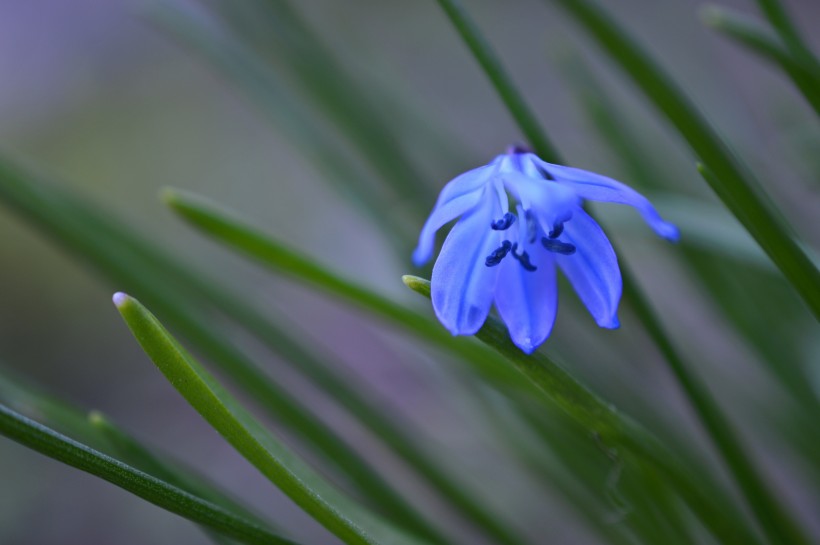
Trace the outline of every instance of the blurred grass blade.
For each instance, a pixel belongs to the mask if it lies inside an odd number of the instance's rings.
[[[376,181],[349,158],[342,147],[286,87],[280,79],[255,52],[244,46],[227,33],[214,31],[180,8],[169,3],[162,2],[152,6],[150,13],[153,20],[183,44],[208,62],[226,79],[240,89],[255,107],[266,116],[275,127],[283,131],[291,142],[318,168],[329,185],[381,227],[399,248],[406,249],[412,241],[409,232],[401,230],[399,222],[395,221],[395,213],[385,200]]]
[[[381,521],[350,499],[340,493],[270,434],[179,345],[149,311],[133,298],[122,293],[114,295],[114,301],[121,315],[139,343],[158,368],[179,392],[229,443],[264,475],[306,512],[348,545],[359,545],[383,543],[410,544],[415,542]]]
[[[815,81],[820,81],[820,63],[798,31],[780,0],[757,0],[758,5],[771,24],[775,28],[796,61],[806,68],[812,75]]]
[[[537,118],[524,99],[511,82],[511,78],[506,72],[496,55],[461,5],[459,0],[438,0],[439,4],[482,68],[505,103],[535,152],[545,160],[556,163],[560,162],[558,153],[554,146],[537,122]]]
[[[820,273],[792,237],[791,232],[763,194],[758,183],[735,158],[702,115],[642,48],[608,16],[588,0],[551,0],[563,6],[598,42],[601,46],[677,129],[696,155],[716,173],[711,187],[728,208],[742,223],[796,289],[816,317],[820,320]]]
[[[674,483],[678,491],[693,511],[698,512],[702,502],[707,501],[700,490],[695,490],[680,478],[686,478],[676,466],[674,456],[636,424],[624,417],[619,417],[611,406],[606,405],[598,408],[598,412],[611,412],[610,417],[619,423],[620,428],[617,436],[610,438],[599,432],[597,428],[592,428],[607,448],[614,448],[621,445],[647,458]],[[491,316],[476,334],[477,338],[496,349],[523,373],[528,376],[545,391],[554,388],[546,370],[558,367],[539,352],[529,356],[522,353],[509,339],[504,324]],[[707,510],[698,513],[706,526],[710,528],[715,535],[727,543],[734,543],[736,537],[732,537],[732,533],[741,531],[742,526],[733,525],[728,527],[720,520],[714,518],[715,513]],[[430,281],[412,276],[404,276],[405,284],[414,291],[430,298]],[[765,501],[768,493],[764,488],[756,491],[764,498],[753,497],[748,499],[753,503]],[[743,474],[743,484],[751,480],[753,485],[762,486],[755,482],[756,475]],[[728,435],[720,439],[732,443],[732,437],[725,425],[720,430]],[[710,420],[705,425],[718,427],[722,422],[715,423]],[[775,516],[779,514],[775,508],[772,513],[767,513],[766,516]],[[729,511],[729,502],[725,502],[722,509]],[[718,413],[713,409],[709,414],[712,419]],[[691,396],[690,384],[686,384],[687,391]],[[745,467],[746,461],[739,462],[741,467]],[[743,540],[752,539],[750,533]],[[795,541],[792,543],[809,543],[806,541]]]
[[[103,479],[138,496],[155,505],[242,542],[253,545],[294,545],[294,542],[274,534],[252,522],[239,517],[219,506],[187,492],[164,481],[138,470],[96,450],[77,442],[15,412],[4,405],[0,405],[0,434],[40,453]]]
[[[802,64],[798,62],[774,35],[766,27],[754,20],[730,9],[715,5],[709,5],[701,10],[702,19],[706,24],[742,45],[780,68],[792,81],[817,114],[820,115],[820,79]]]
[[[497,355],[478,344],[455,339],[437,323],[426,316],[397,304],[362,286],[344,279],[296,251],[270,238],[210,201],[204,198],[182,190],[166,188],[162,195],[164,202],[183,219],[207,235],[256,260],[269,269],[343,299],[358,307],[397,323],[419,336],[452,351],[474,366],[478,372],[492,382],[510,387],[528,390],[528,384],[519,374],[498,363],[503,362]]]
[[[307,97],[327,119],[338,128],[371,166],[384,184],[390,187],[397,202],[410,207],[419,213],[426,212],[436,196],[420,175],[400,144],[402,128],[396,125],[392,117],[388,123],[384,119],[384,109],[377,106],[381,93],[373,90],[373,81],[362,82],[348,73],[335,52],[326,45],[320,33],[314,31],[307,20],[299,14],[298,3],[282,0],[266,0],[245,5],[246,14],[231,0],[210,2],[214,11],[233,28],[236,38],[248,42],[254,42],[261,57],[281,60],[294,78],[299,87],[298,95]],[[273,62],[268,62],[268,66],[273,70]]]
[[[764,528],[783,539],[797,538],[796,544],[804,539],[798,526],[780,506],[752,462],[744,456],[744,449],[708,392],[689,371],[661,325],[658,317],[627,267],[622,271],[624,299],[630,302],[637,315],[667,361],[671,370],[697,412],[701,422],[717,447]],[[796,250],[794,257],[803,258],[806,267],[799,270],[803,284],[796,286],[809,304],[816,303],[815,314],[820,319],[820,290],[815,289],[820,281],[820,273],[794,243],[790,237],[785,238]],[[503,91],[497,86],[501,98],[515,119],[519,119],[520,105],[524,101],[515,86],[506,79]],[[456,15],[462,24],[456,26],[467,43],[482,43],[481,32],[472,25],[465,25],[466,18],[460,9],[447,13]],[[522,357],[520,352],[514,348],[508,354],[504,350],[510,343],[504,344],[506,332],[502,326],[502,336],[490,340],[501,343],[499,351],[514,362]],[[494,82],[499,78],[499,69],[491,64],[482,64],[489,79]],[[532,368],[527,367],[525,358],[520,369],[523,373],[532,375]],[[454,0],[439,0],[454,9]],[[522,131],[527,132],[528,128],[519,121]],[[534,382],[544,377],[530,377]],[[742,181],[739,188],[748,189]],[[546,392],[554,385],[547,385]],[[813,280],[817,280],[814,285],[809,284]],[[755,197],[751,190],[748,195]],[[481,338],[481,330],[476,336]]]
[[[270,523],[260,518],[206,478],[180,463],[152,453],[148,448],[119,428],[97,411],[89,413],[49,395],[12,376],[0,367],[0,403],[29,417],[34,417],[44,425],[54,428],[56,432],[63,433],[92,448],[113,456],[118,460],[205,500],[209,501],[262,527],[272,531]]]
[[[158,309],[185,335],[193,341],[238,384],[262,406],[308,445],[325,461],[351,477],[351,481],[372,504],[400,523],[432,539],[439,533],[334,430],[315,416],[287,391],[274,382],[243,353],[224,339],[203,308],[203,298],[208,298],[231,309],[239,309],[232,297],[196,274],[186,272],[184,267],[166,258],[116,224],[55,187],[46,189],[26,180],[31,176],[9,163],[0,161],[0,198],[33,220],[64,245],[85,256],[113,282],[136,291]]]
[[[661,459],[666,455],[659,455],[654,441],[650,439],[632,423],[625,424],[622,416],[614,412],[613,408],[600,400],[542,355],[536,360],[527,358],[510,343],[503,327],[487,330],[486,334],[498,341],[503,355],[516,358],[512,365],[530,379],[522,383],[522,375],[516,373],[506,360],[465,339],[455,339],[436,323],[424,316],[396,304],[363,287],[341,278],[301,255],[234,219],[203,199],[175,190],[164,191],[164,200],[178,214],[198,229],[233,248],[252,257],[270,269],[317,288],[397,324],[423,339],[449,350],[490,380],[497,376],[496,387],[514,387],[519,391],[535,392],[550,402],[556,403],[578,422],[614,445],[640,449],[643,455],[653,457],[666,471],[675,475],[676,485],[683,488],[692,509],[701,511],[707,525],[724,540],[744,530],[732,524],[732,517],[726,517],[727,506],[718,507],[686,477],[682,477],[681,468]],[[757,542],[753,537],[747,536],[748,543]]]

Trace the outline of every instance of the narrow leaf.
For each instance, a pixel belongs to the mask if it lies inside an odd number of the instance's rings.
[[[550,162],[559,162],[559,154],[545,132],[541,129],[533,112],[517,89],[493,50],[461,5],[459,0],[438,0],[439,4],[478,62],[505,103],[531,145],[538,155]]]
[[[253,545],[295,545],[292,541],[271,533],[255,523],[239,517],[219,506],[194,495],[69,438],[10,409],[4,405],[0,405],[0,434],[40,453],[110,482],[162,508],[245,543]]]
[[[790,53],[774,35],[763,25],[728,8],[714,5],[707,5],[701,12],[701,17],[705,23],[781,69],[792,81],[819,116],[820,114],[820,81],[803,65],[794,59]]]
[[[380,543],[409,544],[415,542],[388,525],[342,494],[309,467],[268,432],[197,362],[188,354],[147,309],[134,299],[122,293],[114,295],[115,304],[137,340],[158,368],[178,391],[228,442],[273,483],[311,516],[347,544],[373,544]]]
[[[701,160],[711,168],[715,175],[710,184],[717,195],[753,236],[798,292],[816,317],[820,320],[820,273],[793,238],[790,230],[775,211],[756,180],[737,160],[707,121],[671,79],[654,61],[647,52],[598,7],[588,0],[553,0],[566,9],[633,81],[653,104],[664,114]]]
[[[726,516],[732,501],[727,499],[721,504],[714,498],[721,497],[714,489],[704,494],[704,484],[696,485],[686,471],[675,462],[675,458],[639,427],[592,394],[541,353],[534,358],[526,358],[512,345],[502,325],[488,328],[486,335],[498,342],[499,352],[517,359],[511,366],[507,359],[486,350],[467,339],[454,339],[438,324],[427,317],[392,302],[362,286],[341,278],[302,255],[235,219],[204,199],[170,189],[163,194],[166,203],[189,223],[228,246],[255,259],[268,268],[314,287],[388,320],[427,341],[451,351],[498,387],[513,388],[520,395],[525,392],[534,393],[543,400],[560,405],[575,420],[600,437],[607,433],[607,441],[637,452],[659,466],[673,481],[692,509],[699,513],[708,526],[729,544],[745,529],[734,524],[735,518]],[[757,543],[750,533],[746,538],[748,543]]]

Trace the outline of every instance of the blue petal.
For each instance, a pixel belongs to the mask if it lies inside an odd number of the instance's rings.
[[[580,169],[547,163],[532,155],[531,160],[534,164],[539,165],[553,175],[559,183],[564,183],[571,186],[581,198],[588,200],[611,202],[633,206],[639,211],[649,226],[660,236],[668,240],[675,241],[679,240],[679,232],[676,226],[663,220],[654,207],[645,197],[629,187],[613,179],[604,176]]]
[[[556,315],[558,298],[556,276],[555,257],[544,249],[533,246],[528,247],[533,264],[537,266],[537,270],[531,272],[524,269],[520,263],[509,257],[502,262],[496,290],[495,304],[510,333],[513,343],[526,353],[530,354],[547,339],[552,330]]]
[[[416,267],[426,263],[431,257],[434,250],[435,234],[442,226],[472,209],[478,202],[482,194],[481,190],[491,178],[495,167],[495,160],[489,164],[464,173],[451,180],[442,190],[435,206],[421,231],[418,244],[413,254],[413,261]]]
[[[502,234],[489,228],[490,222],[501,210],[492,188],[488,187],[482,192],[480,204],[461,218],[448,235],[432,271],[431,284],[431,296],[434,310],[441,323],[454,335],[473,335],[483,325],[491,305],[498,275],[498,267],[487,267],[484,262],[487,256],[501,245]]]
[[[502,175],[506,188],[522,205],[524,209],[536,212],[538,220],[545,232],[549,232],[557,224],[570,219],[573,210],[577,208],[580,203],[580,198],[571,186],[551,182],[539,177],[535,178],[516,172],[509,172]]]
[[[611,328],[619,327],[617,311],[622,291],[622,280],[616,255],[606,236],[598,224],[579,207],[574,211],[572,220],[566,223],[562,239],[576,246],[576,252],[571,255],[557,255],[556,260],[578,295],[600,327]]]

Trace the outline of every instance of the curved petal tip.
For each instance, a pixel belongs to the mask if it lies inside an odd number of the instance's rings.
[[[680,239],[680,232],[677,226],[673,224],[665,222],[660,222],[653,225],[655,232],[661,237],[671,242],[678,242]]]
[[[412,257],[412,262],[416,267],[420,267],[427,263],[431,256],[431,252],[424,249],[419,245],[413,252]]]
[[[602,328],[609,329],[616,329],[620,328],[620,322],[616,314],[609,319],[605,320],[597,321],[598,326]]]
[[[535,344],[533,343],[531,338],[517,339],[511,337],[514,344],[523,352],[528,355],[530,355],[539,347],[541,343]]]

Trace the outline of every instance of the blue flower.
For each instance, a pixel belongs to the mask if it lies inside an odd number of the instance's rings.
[[[646,198],[623,184],[607,177],[579,169],[547,163],[529,152],[515,146],[488,164],[457,176],[444,187],[432,212],[421,232],[412,260],[421,266],[433,256],[436,231],[455,218],[460,218],[447,237],[432,271],[431,285],[433,306],[438,319],[453,335],[473,335],[483,324],[493,303],[507,326],[513,342],[524,352],[531,353],[550,336],[557,312],[557,268],[561,269],[599,326],[605,328],[618,328],[617,309],[622,290],[622,281],[616,255],[602,228],[581,208],[584,200],[613,202],[634,206],[657,235],[673,241],[678,239],[678,228],[664,221]]]

